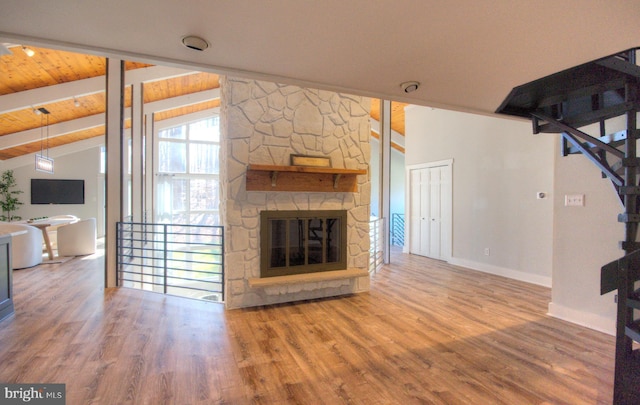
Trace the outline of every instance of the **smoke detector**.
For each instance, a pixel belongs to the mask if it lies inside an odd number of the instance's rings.
[[[191,49],[199,51],[203,51],[209,47],[209,43],[204,39],[200,37],[194,36],[185,36],[182,40],[183,45]]]

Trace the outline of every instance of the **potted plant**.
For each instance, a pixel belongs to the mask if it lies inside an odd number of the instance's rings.
[[[22,203],[17,196],[23,192],[15,188],[17,184],[13,174],[13,170],[6,170],[0,176],[0,207],[2,210],[2,215],[0,215],[0,220],[7,221],[21,220],[21,217],[13,214]]]

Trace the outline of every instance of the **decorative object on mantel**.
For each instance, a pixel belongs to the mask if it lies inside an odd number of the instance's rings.
[[[249,164],[246,176],[246,191],[287,191],[310,192],[358,192],[357,175],[367,174],[367,169],[345,169],[325,167],[290,166]]]
[[[299,155],[291,154],[290,157],[291,165],[294,166],[319,167],[331,167],[331,162],[330,157],[323,157],[313,156]]]

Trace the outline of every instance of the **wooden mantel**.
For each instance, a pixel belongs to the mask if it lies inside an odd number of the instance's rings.
[[[250,164],[247,169],[246,186],[246,191],[290,191],[313,192],[357,192],[357,175],[367,174],[367,169],[347,169],[322,167],[292,166]]]

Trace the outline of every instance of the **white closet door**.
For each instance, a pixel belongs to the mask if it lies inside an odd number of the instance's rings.
[[[441,201],[442,196],[441,187],[441,173],[442,171],[440,167],[429,169],[429,189],[430,193],[429,204],[429,248],[427,254],[427,256],[439,259],[441,258],[441,210],[442,206]]]
[[[443,260],[450,259],[450,235],[451,201],[451,180],[450,176],[451,170],[450,166],[436,166],[410,170],[410,253]]]

